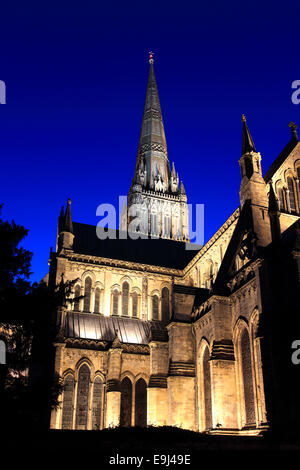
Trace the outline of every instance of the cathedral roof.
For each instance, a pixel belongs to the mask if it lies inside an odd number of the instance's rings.
[[[284,162],[286,159],[298,144],[299,142],[296,130],[297,126],[293,123],[289,123],[289,127],[291,127],[291,138],[287,145],[286,145],[278,156],[269,168],[264,177],[265,182],[268,183],[276,172]]]
[[[139,320],[130,318],[118,317],[105,317],[101,315],[84,313],[68,312],[66,316],[64,328],[64,333],[66,337],[101,341],[113,342],[117,337],[121,343],[140,344],[148,344],[153,337],[160,337],[160,340],[165,341],[167,337],[165,326],[159,322],[152,322]]]
[[[191,260],[196,255],[199,250],[187,249],[187,246],[192,246],[191,244],[167,239],[140,239],[134,240],[128,237],[127,239],[119,239],[119,230],[109,230],[111,236],[115,236],[117,238],[108,238],[104,240],[100,240],[97,236],[96,231],[96,226],[73,222],[74,243],[73,248],[75,253],[126,261],[163,267],[177,269],[183,269]]]

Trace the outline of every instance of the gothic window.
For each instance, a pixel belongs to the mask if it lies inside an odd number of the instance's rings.
[[[132,295],[132,315],[133,317],[137,317],[138,315],[138,295],[135,291]]]
[[[62,415],[62,429],[72,429],[73,417],[73,410],[74,388],[75,384],[74,379],[74,377],[70,374],[68,374],[64,380],[63,404]]]
[[[125,281],[123,284],[122,289],[122,315],[123,315],[127,316],[128,314],[129,293],[129,286],[128,282]]]
[[[162,321],[167,322],[169,319],[169,289],[166,287],[165,286],[162,290]]]
[[[76,419],[76,429],[87,429],[88,419],[88,405],[89,397],[90,375],[90,371],[88,366],[84,364],[80,367],[78,375],[77,396]]]
[[[280,205],[279,209],[282,211],[286,210],[285,209],[284,197],[284,193],[283,188],[279,188],[278,191],[279,207]]]
[[[78,284],[75,288],[74,295],[75,300],[74,303],[74,309],[75,311],[79,311],[80,306],[80,302],[78,298],[80,295],[80,287]]]
[[[242,373],[244,393],[245,415],[246,425],[251,425],[255,424],[255,414],[254,395],[253,382],[252,365],[250,344],[250,340],[248,332],[245,327],[241,336],[241,359]]]
[[[91,291],[92,282],[90,277],[88,277],[85,279],[84,296],[84,311],[86,312],[90,312]]]
[[[291,177],[287,177],[287,182],[289,193],[290,206],[291,212],[296,212],[296,203],[295,196],[293,179]]]
[[[158,231],[157,226],[157,215],[155,214],[151,214],[151,234],[153,235],[157,235]]]
[[[126,377],[122,380],[121,385],[121,402],[120,421],[120,425],[123,426],[131,426],[132,401],[132,384],[129,378],[127,377]]]
[[[96,377],[94,381],[93,392],[93,398],[92,419],[92,429],[95,430],[99,430],[101,426],[102,403],[103,385],[102,381],[100,377]]]
[[[170,237],[171,233],[170,232],[170,219],[167,215],[165,218],[164,216],[164,225],[165,223],[164,231],[164,235],[168,237]]]
[[[95,290],[95,294],[94,309],[94,313],[100,313],[100,298],[101,292],[99,287],[98,286]]]
[[[141,378],[136,382],[135,387],[135,426],[139,426],[144,427],[147,425],[147,388],[146,383],[144,379]]]
[[[112,299],[112,314],[114,315],[118,315],[118,311],[119,297],[119,293],[117,289],[116,288],[113,292]]]
[[[152,319],[154,320],[158,320],[159,318],[159,300],[157,295],[153,295],[152,298]]]
[[[299,181],[298,185],[299,191],[299,199],[298,199],[300,202],[300,166],[298,167],[297,168],[297,178]]]
[[[203,369],[204,389],[204,393],[205,415],[205,430],[212,428],[212,411],[211,388],[211,384],[210,361],[210,356],[208,347],[206,345],[203,357]]]

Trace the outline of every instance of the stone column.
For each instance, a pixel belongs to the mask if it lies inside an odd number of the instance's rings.
[[[143,275],[142,288],[142,305],[141,314],[142,312],[141,318],[142,320],[147,321],[148,317],[148,279],[146,274],[144,277]]]
[[[95,296],[95,289],[93,286],[91,289],[90,306],[90,312],[92,313],[94,312]]]
[[[296,192],[296,196],[295,194],[296,199],[297,209],[298,213],[300,213],[300,188],[299,179],[297,178],[295,178]]]
[[[81,298],[79,301],[79,311],[81,312],[83,311],[84,303],[84,298]],[[84,288],[82,285],[80,288],[80,296],[83,296],[84,294]]]
[[[106,389],[106,404],[105,423],[105,427],[114,427],[120,425],[120,417],[121,395],[120,376],[121,370],[122,350],[120,344],[116,344],[118,340],[115,340],[109,352],[108,363],[108,371]]]
[[[287,205],[287,210],[290,214],[291,213],[290,198],[290,193],[289,189],[285,188],[286,199]]]
[[[54,344],[55,350],[55,372],[61,375],[62,371],[62,363],[64,350],[66,346],[65,343],[56,343]],[[50,426],[51,429],[60,429],[61,427],[62,406],[62,402],[58,409],[54,409],[51,411]]]
[[[212,427],[216,429],[233,428],[238,428],[237,411],[237,401],[236,378],[234,351],[231,329],[231,303],[229,298],[215,295],[211,299],[211,315],[213,320],[212,325],[214,333],[214,338],[211,353],[210,364],[211,386],[212,412]]]
[[[214,341],[210,362],[211,388],[212,410],[212,425],[213,429],[238,428],[237,413],[236,379],[235,374],[235,365],[233,347],[233,342],[224,340],[219,342]]]
[[[192,430],[196,430],[196,403],[194,349],[194,339],[192,331],[192,325],[187,323],[173,322],[167,326],[169,337],[169,373],[167,381],[168,386],[169,420],[168,424],[170,425]]]
[[[168,424],[168,398],[167,379],[169,359],[168,343],[156,341],[152,341],[149,343],[150,349],[150,378],[147,390],[147,425],[163,426]]]

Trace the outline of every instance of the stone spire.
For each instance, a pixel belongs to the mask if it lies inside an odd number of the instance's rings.
[[[149,74],[142,123],[139,141],[137,158],[134,178],[133,183],[139,180],[138,174],[141,164],[145,166],[147,176],[144,181],[144,187],[155,190],[155,184],[157,180],[162,180],[164,192],[168,191],[169,187],[170,167],[168,157],[167,147],[157,86],[155,76],[153,62],[153,53],[150,53],[149,64],[150,62]]]
[[[65,214],[62,207],[59,218],[58,223],[58,230],[57,247],[58,251],[65,248],[68,249],[72,249],[73,245],[74,238],[71,211],[71,199],[67,199],[67,205]]]
[[[71,199],[68,199],[67,201],[67,205],[64,218],[64,226],[63,230],[70,233],[73,233],[73,228],[71,212]]]
[[[189,241],[189,232],[187,197],[183,186],[180,182],[174,163],[171,172],[169,162],[162,116],[153,65],[153,53],[150,53],[149,61],[150,65],[146,96],[134,175],[128,195],[128,207],[123,208],[120,220],[120,232],[128,231],[155,238],[159,237],[181,241]]]
[[[242,210],[247,200],[250,213],[249,216],[252,220],[253,230],[257,239],[257,246],[266,246],[272,241],[270,220],[267,216],[269,208],[269,200],[267,190],[267,186],[262,175],[261,160],[261,154],[256,151],[250,132],[246,123],[246,117],[242,115],[243,130],[242,149],[242,155],[239,161],[241,172],[240,201],[241,208]],[[272,208],[274,201],[271,201]]]
[[[58,220],[58,233],[62,232],[64,227],[64,205],[63,207],[62,205],[61,210]]]
[[[180,187],[180,194],[182,195],[186,195],[185,189],[182,181],[181,180]]]
[[[253,140],[246,122],[246,118],[244,114],[242,116],[243,129],[242,140],[242,155],[244,155],[244,154],[252,151],[256,152],[256,151]]]

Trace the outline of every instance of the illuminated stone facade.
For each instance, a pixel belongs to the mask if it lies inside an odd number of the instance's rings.
[[[49,286],[59,284],[63,273],[64,280],[75,280],[72,297],[76,300],[57,311],[57,328],[55,370],[63,377],[65,385],[60,408],[52,413],[51,427],[59,429],[94,429],[122,425],[170,425],[203,432],[227,434],[257,434],[268,427],[276,415],[272,399],[274,376],[269,345],[277,336],[270,337],[270,323],[286,297],[293,298],[288,308],[297,309],[299,299],[290,294],[289,285],[299,286],[300,256],[299,222],[300,204],[299,180],[300,174],[300,148],[295,125],[291,124],[292,137],[263,179],[260,154],[256,150],[244,117],[241,168],[240,206],[201,249],[196,251],[186,250],[188,220],[186,195],[174,167],[170,170],[152,62],[151,65],[136,169],[129,193],[129,206],[137,200],[145,211],[141,232],[156,235],[158,239],[138,240],[99,240],[96,236],[96,228],[71,221],[70,201],[59,217],[57,247],[50,257]],[[282,268],[281,263],[290,263],[286,269],[287,286],[279,294],[272,273]],[[125,208],[122,229],[132,219]]]

